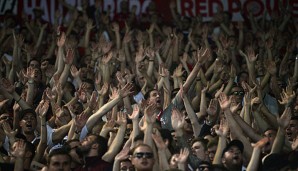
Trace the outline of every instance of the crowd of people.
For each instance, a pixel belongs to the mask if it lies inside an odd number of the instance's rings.
[[[262,171],[298,170],[298,101],[297,95],[298,67],[298,26],[291,17],[291,7],[279,6],[281,13],[271,13],[269,17],[255,18],[252,13],[243,14],[244,21],[232,23],[230,14],[219,9],[211,21],[203,22],[201,17],[183,17],[178,13],[175,2],[171,2],[169,6],[173,19],[170,25],[164,23],[162,13],[157,11],[155,3],[151,2],[145,14],[135,16],[135,8],[129,9],[127,1],[121,1],[121,12],[110,19],[109,11],[102,11],[100,1],[96,0],[93,6],[84,0],[81,8],[72,7],[63,0],[58,2],[69,10],[70,20],[65,20],[60,12],[56,11],[54,24],[49,24],[42,19],[44,12],[39,8],[34,8],[34,18],[28,19],[25,14],[19,21],[11,11],[7,11],[0,28],[1,77],[0,90],[0,171],[20,170],[77,171],[162,171],[166,170],[199,171],[215,171],[219,170],[240,171]]]

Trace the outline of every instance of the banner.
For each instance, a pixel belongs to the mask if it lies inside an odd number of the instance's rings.
[[[210,21],[219,8],[223,9],[225,11],[229,11],[232,15],[233,21],[243,20],[241,15],[241,11],[246,15],[250,10],[255,17],[262,17],[267,11],[267,19],[270,19],[271,14],[279,14],[285,11],[281,11],[280,7],[288,4],[290,13],[295,20],[298,18],[298,0],[175,0],[178,13],[184,16],[192,17],[200,15],[202,16],[204,21]],[[41,8],[44,12],[43,19],[48,22],[52,23],[54,19],[55,11],[60,10],[64,17],[69,18],[70,13],[68,9],[62,5],[60,0],[2,0],[0,3],[0,16],[3,16],[6,10],[11,10],[20,18],[24,14],[29,16],[29,18],[34,18],[33,9],[37,7]],[[165,22],[172,22],[171,12],[169,6],[172,0],[128,0],[129,9],[136,8],[136,15],[139,16],[147,11],[147,9],[151,1],[155,2],[157,10],[164,18]],[[107,11],[109,8],[111,21],[115,15],[121,11],[120,5],[123,0],[101,0],[101,11]],[[65,2],[74,7],[81,7],[83,2],[87,0],[65,0]],[[89,5],[94,5],[95,0],[89,0]]]

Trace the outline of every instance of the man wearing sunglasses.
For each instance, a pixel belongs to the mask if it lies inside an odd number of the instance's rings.
[[[145,144],[141,144],[132,149],[131,154],[131,161],[135,168],[135,171],[152,171],[153,169],[154,163],[155,161],[153,152],[150,146],[149,146]]]

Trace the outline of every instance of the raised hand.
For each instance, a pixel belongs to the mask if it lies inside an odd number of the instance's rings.
[[[215,99],[218,99],[221,93],[222,93],[224,89],[224,85],[223,83],[221,87],[215,94]]]
[[[93,91],[90,98],[89,103],[89,108],[93,110],[96,109],[98,103],[97,102],[97,96],[96,91]]]
[[[172,122],[172,126],[174,130],[179,130],[183,129],[183,127],[185,123],[185,115],[182,114],[177,108],[173,108],[172,110],[172,114],[171,118]]]
[[[112,23],[112,30],[115,32],[119,32],[119,24],[117,22],[113,22],[115,23]]]
[[[131,115],[128,115],[129,119],[134,120],[138,120],[140,112],[140,110],[139,106],[135,104],[134,106],[133,104],[133,111]]]
[[[88,19],[86,26],[87,30],[92,30],[95,26],[94,27],[92,19]]]
[[[74,57],[74,50],[70,48],[67,50],[67,53],[65,59],[65,63],[71,65],[73,63]]]
[[[118,161],[122,161],[129,158],[129,154],[130,148],[128,147],[123,148],[115,157],[115,160]]]
[[[213,99],[212,98],[209,104],[209,106],[206,111],[208,115],[210,115],[212,117],[216,117],[217,113],[218,104],[217,100]]]
[[[17,158],[23,158],[25,155],[26,144],[24,140],[20,140],[18,141],[17,141],[13,144],[11,153],[12,155],[13,156]]]
[[[5,90],[10,93],[13,93],[15,89],[15,88],[9,80],[5,78],[3,78],[1,79],[0,88]]]
[[[225,93],[221,93],[219,96],[219,99],[218,99],[220,106],[222,110],[228,109],[230,107],[230,103],[231,103],[228,97]]]
[[[164,68],[166,67],[162,65],[159,65],[159,75],[162,77],[168,77],[169,76],[169,72],[168,69]]]
[[[100,90],[98,92],[99,96],[103,96],[102,97],[106,95],[108,91],[108,83],[104,83]]]
[[[118,97],[118,89],[115,87],[111,87],[110,85],[110,89],[111,93],[109,96],[111,100],[112,100]]]
[[[116,123],[120,126],[125,126],[127,124],[127,120],[126,115],[124,112],[121,111],[117,113],[117,118]]]
[[[57,46],[59,47],[63,47],[65,43],[66,39],[66,35],[65,32],[62,32],[61,37],[60,35],[60,39],[59,37],[57,41]]]
[[[125,97],[133,93],[132,88],[133,90],[133,84],[131,83],[127,83],[125,86],[120,89],[118,93],[119,93],[120,97],[124,98]]]
[[[74,65],[72,65],[70,69],[71,75],[75,78],[79,78],[80,77],[81,69],[78,70],[76,66]]]
[[[6,135],[10,138],[15,138],[16,133],[17,135],[17,130],[12,130],[12,129],[9,123],[7,122],[3,122],[2,125],[2,127]]]
[[[174,70],[173,75],[172,77],[175,78],[183,77],[182,76],[185,71],[182,71],[183,66],[181,65],[183,64],[179,64],[177,68]]]
[[[155,123],[156,119],[157,112],[157,108],[156,103],[155,105],[154,103],[149,105],[145,108],[144,112],[145,118],[145,122],[148,123],[152,124]]]
[[[252,143],[252,147],[254,148],[258,148],[261,149],[269,142],[269,138],[267,137],[265,137],[261,139],[257,142],[256,143]]]
[[[253,62],[257,60],[258,56],[258,54],[256,55],[253,47],[252,46],[248,46],[246,49],[247,56],[246,54],[246,56],[249,62]]]
[[[219,136],[224,137],[226,137],[229,131],[229,127],[227,122],[226,119],[221,119],[220,123],[220,127],[219,125],[218,129],[215,129],[215,133]]]
[[[85,125],[88,119],[88,117],[86,113],[84,112],[80,113],[82,114],[76,116],[74,122],[75,122],[76,130],[82,130],[82,129]]]
[[[49,101],[44,101],[42,105],[38,110],[38,113],[41,118],[44,118],[45,117],[47,112],[49,108]]]
[[[180,149],[180,151],[179,155],[176,160],[177,160],[178,163],[183,164],[187,161],[188,157],[190,152],[189,152],[188,148],[182,148],[184,149]]]
[[[117,78],[119,84],[123,87],[126,83],[126,82],[125,78],[124,78],[122,73],[118,71],[116,74],[116,78]]]

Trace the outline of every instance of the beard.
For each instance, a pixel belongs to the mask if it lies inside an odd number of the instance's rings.
[[[90,152],[91,148],[91,146],[78,146],[80,147],[76,148],[76,153],[81,157],[82,157]]]

